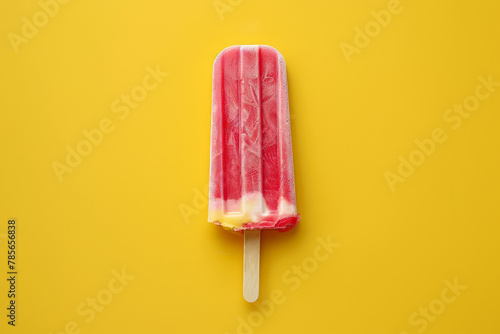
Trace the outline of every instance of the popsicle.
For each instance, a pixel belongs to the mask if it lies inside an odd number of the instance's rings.
[[[269,46],[259,45],[243,45],[227,47],[215,59],[213,73],[210,172],[208,221],[221,226],[225,229],[244,232],[244,298],[251,303],[258,298],[260,231],[267,229],[288,230],[294,227],[301,218],[297,213],[295,191],[286,69],[284,58],[277,50]]]

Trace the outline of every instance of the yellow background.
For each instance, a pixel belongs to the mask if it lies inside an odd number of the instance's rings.
[[[466,1],[401,0],[401,13],[391,15],[391,23],[372,34],[370,43],[347,61],[340,43],[354,44],[356,26],[362,30],[374,19],[370,12],[387,9],[389,0],[357,1],[298,1],[222,0],[233,10],[218,14],[212,1],[74,1],[60,5],[57,13],[15,52],[8,33],[22,34],[23,16],[30,21],[42,9],[37,1],[3,1],[0,6],[0,128],[1,152],[0,201],[1,333],[62,333],[73,321],[81,333],[419,333],[500,333],[499,311],[500,195],[500,86],[456,130],[442,118],[447,110],[475,93],[479,76],[500,82],[500,5],[496,0]],[[268,303],[273,292],[281,291],[286,301],[268,308],[264,317],[242,298],[242,237],[208,224],[205,190],[208,178],[212,62],[219,51],[233,44],[268,44],[280,50],[287,62],[298,209],[303,218],[295,230],[285,233],[265,231],[262,238],[260,302]],[[6,242],[7,220],[12,217],[18,221],[18,326],[7,326]],[[392,192],[384,173],[397,173],[400,154],[407,159],[417,148],[415,140],[429,138],[434,128],[442,128],[448,138],[402,183],[397,183]],[[55,161],[65,165],[67,146],[75,149],[85,138],[81,131],[96,129],[103,119],[111,119],[114,128],[60,183],[52,166]],[[110,105],[142,82],[148,67],[170,73],[123,121]],[[135,277],[89,322],[76,309],[89,298],[105,297],[116,271]],[[465,289],[425,326],[410,323],[410,316],[421,309],[441,305],[441,292],[456,279]],[[296,290],[284,277],[293,265],[318,264]],[[318,263],[313,256],[320,237],[341,245],[325,261]]]

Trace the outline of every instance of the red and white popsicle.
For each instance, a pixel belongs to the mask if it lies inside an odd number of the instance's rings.
[[[286,70],[284,58],[277,50],[269,46],[258,45],[229,46],[219,54],[214,62],[213,77],[210,178],[208,220],[229,230],[244,232],[244,298],[251,303],[259,297],[259,274],[260,230],[269,229],[289,230],[297,224],[300,219],[296,209],[295,191]]]

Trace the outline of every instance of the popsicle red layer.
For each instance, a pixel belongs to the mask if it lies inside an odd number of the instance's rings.
[[[213,76],[210,182],[209,197],[209,221],[235,231],[255,229],[289,229],[296,225],[301,217],[297,214],[295,192],[286,71],[285,61],[278,51],[269,46],[245,45],[226,48],[217,57],[214,63]]]

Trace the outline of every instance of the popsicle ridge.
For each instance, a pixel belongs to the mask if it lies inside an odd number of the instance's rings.
[[[300,218],[296,211],[291,140],[286,71],[285,61],[278,51],[268,46],[247,45],[226,48],[217,57],[214,63],[211,146],[210,186],[209,197],[209,221],[228,229],[239,231],[249,229],[289,229],[296,225]]]

